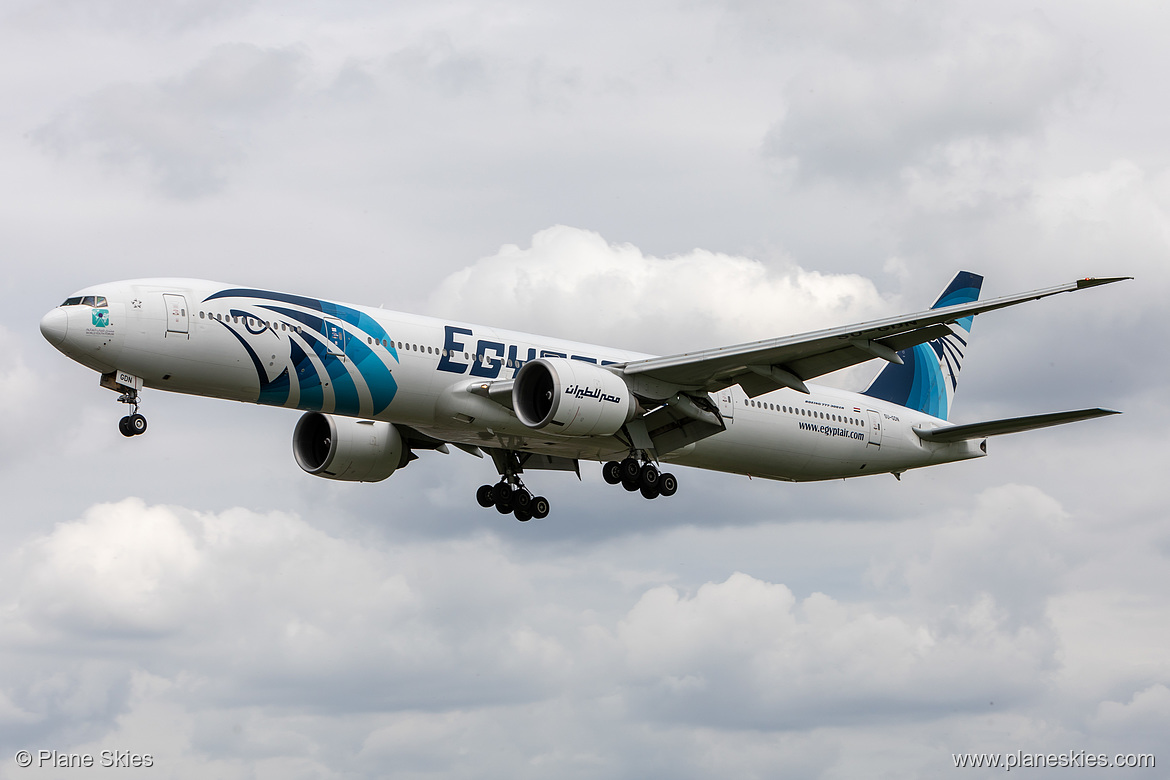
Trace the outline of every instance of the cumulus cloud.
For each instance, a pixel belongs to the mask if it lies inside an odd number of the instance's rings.
[[[1158,735],[1165,735],[1170,728],[1170,687],[1162,683],[1157,683],[1134,693],[1128,702],[1104,701],[1099,704],[1093,720],[1095,727],[1107,732],[1131,737],[1138,736],[1149,738]]]
[[[1040,643],[1005,636],[977,603],[964,611],[965,636],[937,631],[927,624],[853,605],[816,593],[799,602],[787,587],[736,573],[723,583],[706,583],[689,599],[667,585],[646,593],[620,624],[618,635],[634,688],[632,698],[653,717],[712,726],[732,724],[742,728],[796,729],[854,722],[878,708],[902,718],[917,718],[944,706],[953,712],[982,705],[989,679],[1013,690],[1013,699],[1034,689],[1033,676],[1048,663],[1049,649]]]
[[[1043,624],[1048,597],[1060,588],[1061,578],[1084,553],[1067,538],[1068,515],[1056,501],[1034,487],[1012,485],[993,488],[980,494],[971,514],[963,513],[934,532],[931,551],[906,569],[906,576],[913,591],[946,608],[953,606],[967,607],[987,597],[990,617],[1012,630]]]
[[[783,335],[872,318],[889,308],[869,279],[853,274],[822,274],[789,264],[778,271],[755,259],[697,249],[681,255],[664,258],[649,256],[633,245],[613,245],[594,232],[562,225],[536,232],[529,248],[509,245],[440,281],[426,308],[437,315],[484,322],[625,348],[671,352]],[[588,331],[582,331],[581,323],[589,323]]]
[[[192,198],[214,193],[226,187],[229,174],[247,155],[252,125],[293,93],[301,79],[305,56],[295,48],[269,49],[243,43],[220,45],[202,62],[183,75],[151,84],[123,84],[109,87],[71,104],[32,135],[40,147],[61,155],[81,152],[95,155],[113,169],[141,169],[162,192],[176,198]]]
[[[799,598],[788,585],[739,572],[687,588],[610,561],[605,550],[522,558],[492,535],[456,542],[381,542],[327,534],[295,516],[235,509],[212,514],[128,499],[94,507],[12,552],[5,566],[0,617],[8,653],[19,647],[30,654],[0,679],[0,718],[29,730],[85,723],[84,739],[97,747],[134,733],[187,767],[204,765],[211,756],[238,762],[256,750],[294,764],[313,761],[323,723],[344,719],[363,746],[352,761],[377,767],[392,759],[413,767],[465,767],[469,759],[437,748],[454,740],[500,769],[535,759],[596,770],[614,759],[612,733],[636,729],[672,745],[691,729],[800,732],[865,724],[879,712],[900,722],[930,721],[942,709],[955,716],[981,712],[991,694],[1007,707],[1034,704],[1054,657],[1043,616],[1024,614],[1014,626],[1001,621],[995,602],[934,594],[939,580],[925,578],[911,555],[896,556],[890,565],[910,573],[911,611],[815,592]],[[1052,515],[1060,512],[1034,491],[1006,488],[990,492],[964,522],[973,527],[1010,495]],[[535,730],[503,753],[483,753],[501,734],[500,718]],[[935,548],[952,546],[953,531],[945,526],[932,533]],[[1061,573],[1041,568],[1033,580],[1057,581]],[[1101,719],[1117,721],[1119,708],[1103,705]],[[962,543],[977,558],[988,549]],[[604,743],[590,759],[589,739]],[[967,577],[971,594],[985,590]]]

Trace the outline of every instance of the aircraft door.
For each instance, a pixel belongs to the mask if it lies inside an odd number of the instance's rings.
[[[882,421],[881,414],[874,410],[867,410],[869,419],[869,431],[868,444],[881,445],[882,437]]]
[[[328,342],[328,350],[329,354],[340,359],[344,359],[344,355],[347,335],[339,320],[327,316],[324,321],[325,334]]]
[[[167,316],[167,334],[176,334],[189,335],[189,319],[185,301],[185,296],[180,294],[163,294],[164,306]]]
[[[727,424],[733,423],[734,409],[734,388],[730,387],[719,391],[716,395],[716,399],[719,411],[721,415]]]

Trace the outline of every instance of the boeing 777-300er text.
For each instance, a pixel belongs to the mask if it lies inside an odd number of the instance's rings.
[[[384,480],[423,450],[448,451],[448,444],[475,455],[489,454],[501,479],[478,489],[477,502],[523,521],[548,515],[549,502],[525,488],[520,474],[539,469],[579,471],[580,460],[601,461],[605,480],[650,498],[674,495],[678,480],[660,464],[674,464],[788,481],[812,481],[887,473],[984,456],[987,436],[1028,430],[1117,413],[1093,408],[957,425],[947,422],[975,314],[1130,278],[1093,278],[979,302],[982,276],[961,271],[929,310],[843,327],[663,357],[265,290],[191,279],[145,279],[99,284],[77,292],[45,315],[39,326],[45,338],[67,356],[101,374],[100,385],[115,391],[131,411],[118,425],[126,437],[143,433],[148,423],[138,411],[142,389],[151,388],[304,410],[293,431],[293,457],[307,473],[335,480],[370,482]],[[814,385],[808,380],[872,359],[887,361],[868,389],[858,393]]]

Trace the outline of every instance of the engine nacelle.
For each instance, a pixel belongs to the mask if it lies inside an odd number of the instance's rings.
[[[546,430],[551,433],[577,436],[612,435],[634,416],[638,404],[625,382],[619,375],[590,363],[562,358],[542,358],[525,363],[516,376],[512,390],[513,407],[519,420],[529,428]]]
[[[410,452],[397,428],[392,423],[340,417],[309,411],[301,417],[293,432],[293,452],[298,465],[309,474],[335,480],[369,482],[382,481],[407,462]]]

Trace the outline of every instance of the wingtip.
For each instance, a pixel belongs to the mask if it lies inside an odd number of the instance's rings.
[[[1135,277],[1129,276],[1121,276],[1117,277],[1087,277],[1076,281],[1077,288],[1081,289],[1103,285],[1126,280],[1131,280]]]

